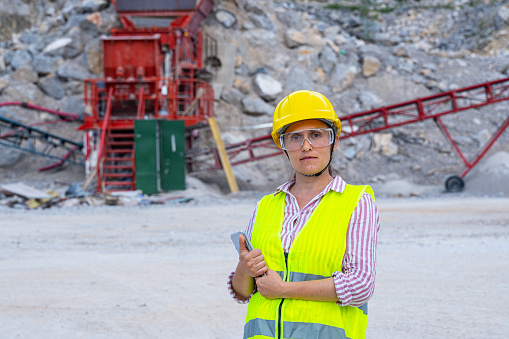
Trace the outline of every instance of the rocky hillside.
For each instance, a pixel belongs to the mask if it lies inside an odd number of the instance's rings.
[[[483,82],[509,76],[509,6],[502,1],[383,1],[303,1],[218,0],[202,30],[218,42],[221,65],[213,82],[216,99],[216,114],[226,144],[269,133],[273,108],[282,97],[297,89],[312,89],[323,93],[330,99],[340,116]],[[65,111],[82,113],[83,78],[101,77],[101,54],[99,36],[118,24],[114,10],[107,0],[63,1],[14,1],[0,4],[0,101],[22,100]],[[343,140],[332,167],[350,182],[378,182],[401,178],[417,184],[441,184],[448,175],[459,173],[463,164],[433,122],[429,121],[375,134]],[[444,122],[467,155],[472,156],[507,116],[509,104],[503,103],[445,117]],[[242,189],[271,189],[286,179],[291,173],[283,156],[233,168]],[[26,158],[10,149],[0,148],[0,153],[10,160],[0,164],[0,180],[15,180],[13,173],[28,165]],[[34,116],[20,109],[3,108],[0,114],[21,120],[48,119],[43,115]],[[203,180],[226,187],[222,172],[200,176]],[[509,133],[505,132],[493,150],[509,150]],[[82,137],[69,125],[67,134]]]

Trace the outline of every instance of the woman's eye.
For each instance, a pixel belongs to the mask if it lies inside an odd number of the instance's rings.
[[[291,135],[290,139],[293,141],[297,141],[302,139],[303,138],[299,135]]]

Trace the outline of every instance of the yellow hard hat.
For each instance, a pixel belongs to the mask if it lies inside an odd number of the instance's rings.
[[[278,147],[281,148],[280,141],[280,134],[284,129],[294,122],[311,119],[316,119],[323,120],[336,129],[336,135],[339,135],[341,128],[341,122],[334,110],[333,106],[325,96],[317,92],[306,90],[300,90],[292,93],[287,96],[280,101],[275,110],[273,118],[272,138]]]

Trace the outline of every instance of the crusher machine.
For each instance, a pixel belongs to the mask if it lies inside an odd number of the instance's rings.
[[[217,44],[211,37],[204,37],[199,27],[213,7],[213,0],[202,0],[197,6],[194,0],[112,0],[120,19],[122,27],[112,29],[109,36],[102,36],[104,78],[98,79],[86,79],[84,90],[85,112],[83,125],[79,129],[84,131],[85,165],[88,178],[97,178],[97,191],[114,191],[142,189],[145,193],[152,194],[161,191],[185,188],[185,151],[192,142],[192,137],[186,136],[186,128],[208,123],[208,119],[214,116],[214,96],[212,87],[207,81],[212,73],[206,67],[215,67]]]

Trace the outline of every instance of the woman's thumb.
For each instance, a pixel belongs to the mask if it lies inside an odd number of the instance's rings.
[[[239,237],[239,247],[240,251],[249,251],[246,246],[245,242],[245,238],[244,235],[240,234]]]

